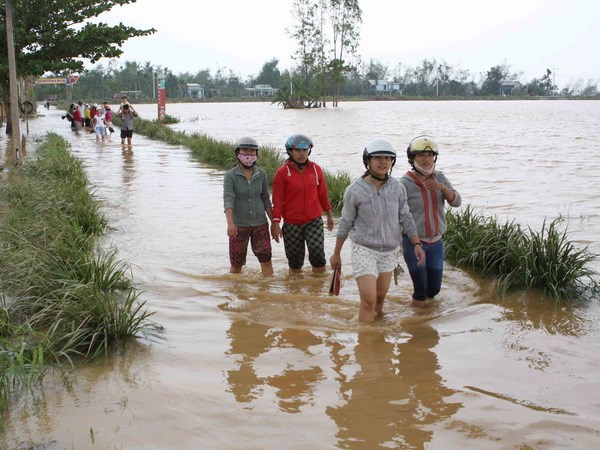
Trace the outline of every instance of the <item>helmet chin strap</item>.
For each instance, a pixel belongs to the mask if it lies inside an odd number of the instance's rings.
[[[309,160],[308,159],[304,162],[303,163],[299,163],[292,158],[291,157],[292,162],[300,169],[301,169],[305,168],[308,164]]]
[[[383,182],[387,181],[389,177],[387,173],[385,176],[386,177],[380,177],[374,174],[373,173],[370,169],[368,169],[369,173],[370,176],[375,179],[379,181],[383,181]]]

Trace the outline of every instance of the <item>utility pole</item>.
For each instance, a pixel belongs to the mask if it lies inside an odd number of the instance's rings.
[[[7,148],[6,165],[19,164],[21,157],[20,150],[21,138],[19,116],[19,106],[17,86],[16,65],[13,24],[13,9],[12,0],[5,0],[5,8],[7,35],[8,62],[9,74],[10,117],[11,121],[11,137],[9,145]]]
[[[73,85],[71,77],[71,73],[68,73],[66,77],[66,99],[68,107],[69,109],[72,103],[72,97]]]
[[[156,99],[156,74],[153,69],[152,74],[152,85],[153,99]]]
[[[158,94],[157,92],[158,100],[157,104],[158,108],[158,121],[163,122],[166,111],[166,74],[162,69],[157,75],[157,86]]]

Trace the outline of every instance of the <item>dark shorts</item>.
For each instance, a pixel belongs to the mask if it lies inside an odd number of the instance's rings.
[[[131,138],[133,135],[133,130],[131,130],[121,129],[120,136],[122,138]]]
[[[319,217],[306,224],[300,225],[284,223],[282,229],[285,251],[290,269],[299,269],[303,267],[305,256],[305,244],[308,249],[310,265],[314,267],[322,267],[326,265],[324,246],[324,226],[322,217]]]
[[[229,238],[229,247],[230,263],[232,267],[241,267],[245,265],[246,261],[248,243],[250,240],[253,253],[261,263],[270,261],[272,256],[269,227],[267,222],[261,225],[253,227],[237,227],[237,236]]]

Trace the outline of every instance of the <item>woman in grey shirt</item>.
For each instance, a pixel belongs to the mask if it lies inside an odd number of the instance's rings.
[[[331,269],[341,269],[340,251],[349,235],[352,241],[352,262],[354,276],[357,282],[361,302],[358,319],[362,322],[372,322],[376,316],[383,315],[383,305],[397,261],[402,232],[409,236],[414,245],[415,257],[422,265],[425,261],[425,255],[421,247],[413,219],[408,208],[406,191],[399,181],[389,176],[396,159],[396,151],[388,140],[379,138],[368,143],[363,152],[363,162],[367,170],[361,178],[354,181],[345,191],[342,216],[339,222],[335,249],[330,259]]]

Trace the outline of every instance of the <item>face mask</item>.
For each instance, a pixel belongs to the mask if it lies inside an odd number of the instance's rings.
[[[248,155],[238,154],[237,157],[241,164],[245,166],[246,167],[252,167],[256,162],[258,158],[257,155]]]
[[[435,168],[435,165],[431,165],[433,166],[428,170],[426,170],[421,167],[415,162],[414,161],[414,166],[417,171],[423,175],[431,175],[433,172]]]

